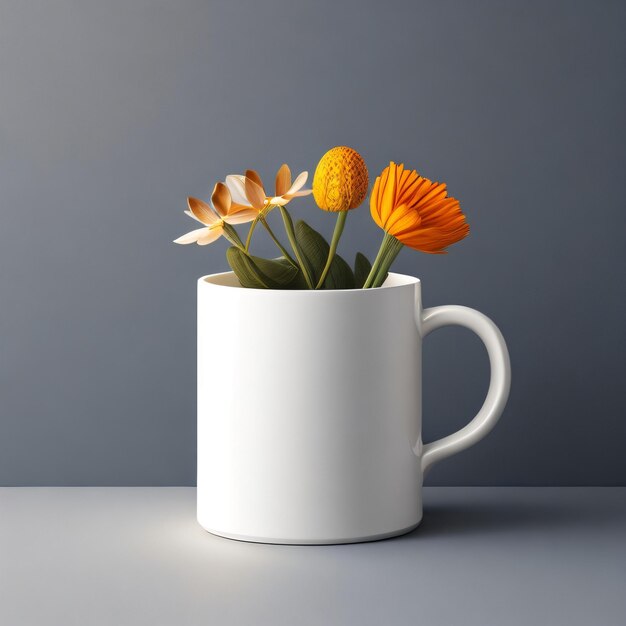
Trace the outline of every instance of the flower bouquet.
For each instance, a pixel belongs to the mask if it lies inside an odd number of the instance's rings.
[[[421,489],[424,475],[433,464],[477,442],[491,430],[499,418],[509,393],[510,373],[506,345],[496,326],[483,313],[461,306],[422,307],[420,279],[388,271],[404,246],[435,255],[466,236],[469,229],[457,200],[447,195],[447,189],[392,161],[375,180],[369,195],[371,218],[385,232],[373,263],[359,252],[352,266],[337,253],[349,212],[360,206],[368,195],[369,177],[363,158],[352,148],[338,146],[325,153],[316,168],[311,189],[306,189],[307,171],[293,179],[286,163],[279,168],[272,194],[254,169],[215,184],[210,204],[190,197],[188,214],[203,226],[177,239],[176,243],[207,245],[223,236],[231,245],[226,252],[231,271],[202,276],[197,282],[197,517],[207,531],[229,538],[271,543],[326,544],[373,540],[401,534],[415,528],[422,516]],[[440,440],[423,444],[421,436],[422,339],[439,327],[457,324],[473,330],[486,344],[492,369],[490,387],[482,409],[465,428]],[[311,194],[321,210],[337,214],[330,242],[301,219],[294,223],[291,203]],[[255,232],[265,229],[279,252],[278,258],[263,258],[252,253]],[[246,233],[237,229],[248,223]]]
[[[284,163],[276,174],[274,194],[269,193],[256,170],[248,170],[242,175],[227,175],[225,181],[215,183],[210,203],[189,197],[187,214],[203,226],[176,239],[174,243],[207,245],[223,237],[231,244],[226,253],[227,260],[242,287],[260,289],[310,290],[365,289],[380,287],[386,280],[390,268],[403,246],[431,254],[445,253],[447,247],[468,235],[469,227],[457,199],[448,196],[446,184],[434,182],[392,161],[375,180],[370,195],[370,209],[373,220],[385,233],[373,263],[363,253],[358,253],[352,267],[337,252],[348,214],[362,204],[368,193],[369,173],[363,158],[352,148],[341,146],[330,149],[320,160],[314,174],[312,189],[304,189],[309,172],[302,172],[292,181],[290,168]],[[294,223],[287,206],[292,200],[312,194],[319,209],[338,214],[330,243],[302,219]],[[280,253],[280,257],[271,259],[255,256],[251,251],[254,231],[260,225],[266,230]],[[276,233],[268,219],[277,208],[283,223],[287,245]],[[250,223],[245,238],[235,227]]]

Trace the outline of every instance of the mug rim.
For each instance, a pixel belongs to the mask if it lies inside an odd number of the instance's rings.
[[[415,285],[419,285],[421,282],[419,278],[405,274],[389,272],[386,283],[379,287],[367,289],[358,288],[346,289],[319,290],[303,289],[269,289],[245,288],[238,284],[229,284],[228,280],[234,278],[237,280],[233,271],[228,271],[204,275],[198,279],[198,284],[225,289],[240,289],[246,292],[301,294],[305,293],[310,294],[356,293],[358,292],[365,293],[369,292],[373,293],[388,290],[392,290]],[[388,284],[390,277],[392,282]]]

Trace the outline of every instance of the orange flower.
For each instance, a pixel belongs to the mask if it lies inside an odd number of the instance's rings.
[[[469,227],[461,210],[458,200],[447,195],[446,184],[434,182],[419,175],[416,171],[405,169],[403,164],[398,165],[391,161],[375,181],[370,200],[371,215],[378,226],[407,246],[426,253],[445,253],[445,248],[463,239],[469,232]]]
[[[224,183],[218,182],[214,188],[211,200],[213,207],[198,199],[190,197],[188,201],[189,210],[184,212],[205,226],[192,231],[176,239],[173,243],[184,244],[196,243],[200,245],[207,245],[218,239],[224,234],[228,224],[239,224],[252,221],[258,215],[258,211],[250,207],[232,202],[231,195],[228,189]]]

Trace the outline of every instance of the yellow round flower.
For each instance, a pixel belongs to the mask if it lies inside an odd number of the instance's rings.
[[[313,194],[316,202],[321,209],[334,212],[345,211],[358,207],[366,197],[369,179],[366,165],[359,153],[349,147],[339,146],[328,151],[319,162],[316,169],[313,182]]]

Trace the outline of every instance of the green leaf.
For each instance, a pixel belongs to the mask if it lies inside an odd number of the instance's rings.
[[[264,282],[263,278],[255,264],[238,248],[234,247],[229,247],[226,254],[229,265],[237,277],[242,287],[250,288],[265,289],[270,287]]]
[[[312,228],[305,222],[301,220],[295,224],[295,231],[296,239],[305,263],[315,285],[319,281],[328,257],[330,246],[323,236]],[[322,288],[327,289],[349,289],[354,288],[355,284],[354,276],[350,267],[344,259],[335,254]]]
[[[295,226],[295,234],[297,243],[312,280],[315,286],[322,274],[328,255],[330,247],[322,235],[309,226],[305,221],[299,220]]]
[[[337,254],[334,255],[328,274],[324,282],[323,287],[325,289],[355,289],[355,277],[349,265],[342,257]]]
[[[289,289],[300,271],[285,259],[270,260],[245,254],[242,250],[236,247],[230,247],[227,251],[227,261],[243,287],[261,289]]]
[[[309,290],[309,287],[304,276],[302,272],[298,269],[295,277],[292,281],[286,288],[292,290]]]
[[[361,253],[357,252],[355,260],[355,267],[354,271],[355,281],[355,288],[362,288],[372,268],[370,261]]]
[[[300,270],[293,266],[286,258],[282,257],[275,259],[267,259],[254,256],[253,261],[259,269],[273,284],[271,288],[278,289],[287,288],[296,277]]]

